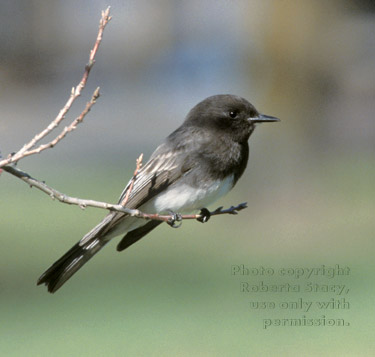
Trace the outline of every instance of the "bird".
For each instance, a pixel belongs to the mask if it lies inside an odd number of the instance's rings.
[[[160,214],[171,213],[189,213],[200,210],[208,213],[207,207],[232,189],[244,172],[248,163],[249,151],[248,140],[258,123],[280,121],[276,117],[260,114],[250,102],[239,96],[227,94],[221,94],[208,97],[193,107],[188,113],[183,123],[164,140],[155,150],[148,161],[127,184],[119,199],[120,204],[128,194],[126,208],[137,209],[143,212]],[[117,247],[117,251],[123,251],[149,233],[163,222],[156,220],[145,220],[120,212],[112,211],[65,254],[47,269],[37,281],[37,285],[45,284],[50,293],[54,293],[113,238],[123,236]]]

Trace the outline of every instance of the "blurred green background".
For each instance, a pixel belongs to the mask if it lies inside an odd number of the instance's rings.
[[[246,97],[263,113],[280,117],[281,123],[259,126],[250,140],[251,154],[247,172],[232,192],[211,209],[247,201],[250,207],[236,216],[215,217],[205,225],[187,220],[178,231],[165,225],[120,255],[112,243],[53,296],[34,284],[41,273],[74,244],[105,215],[104,211],[60,204],[8,174],[1,173],[0,198],[0,355],[10,356],[372,356],[375,348],[374,270],[375,88],[375,7],[372,1],[309,0],[257,1],[57,1],[2,1],[0,15],[0,107],[0,148],[3,156],[15,151],[53,119],[66,100],[71,87],[78,83],[96,34],[100,11],[111,4],[113,21],[109,24],[85,93],[69,114],[69,119],[78,114],[98,84],[103,95],[82,125],[53,149],[21,161],[18,167],[70,196],[115,202],[134,170],[135,160],[142,151],[147,158],[155,146],[180,124],[190,108],[206,96],[228,92]],[[338,296],[332,293],[241,293],[240,282],[276,284],[297,283],[284,277],[231,276],[232,264],[256,268],[350,266],[350,275],[329,280],[324,275],[310,281],[320,284],[346,284],[350,291],[345,297],[351,309],[322,311],[250,310],[250,301],[296,301],[299,297],[312,301],[327,301]],[[308,318],[344,318],[351,326],[340,327],[320,326],[263,328],[262,319],[300,318],[304,315]]]

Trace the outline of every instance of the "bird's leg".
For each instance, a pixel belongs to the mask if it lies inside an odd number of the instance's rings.
[[[202,223],[205,223],[210,219],[211,215],[210,211],[206,208],[202,208],[200,212],[200,216],[202,217],[197,218],[198,221]]]
[[[168,211],[172,217],[169,220],[168,218],[167,224],[171,226],[173,228],[179,228],[182,224],[182,218],[181,214],[173,212],[174,211]],[[179,222],[179,224],[176,224],[176,222]]]

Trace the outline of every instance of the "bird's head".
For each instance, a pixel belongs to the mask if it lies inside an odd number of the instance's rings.
[[[185,121],[184,125],[206,128],[219,132],[224,131],[231,134],[232,139],[238,142],[242,142],[247,141],[254,129],[257,123],[279,121],[279,119],[271,116],[261,114],[256,110],[254,106],[245,99],[238,96],[225,94],[227,95],[216,95],[206,98],[195,106],[188,114]]]

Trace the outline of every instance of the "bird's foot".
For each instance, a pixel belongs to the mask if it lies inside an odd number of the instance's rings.
[[[168,218],[167,224],[171,226],[173,228],[179,228],[182,224],[182,218],[181,214],[173,212],[174,211],[169,211],[169,212],[172,217],[169,220]],[[178,222],[177,224],[175,223]]]
[[[206,208],[202,208],[200,212],[200,217],[196,219],[201,223],[205,223],[210,219],[211,215],[210,211]]]

